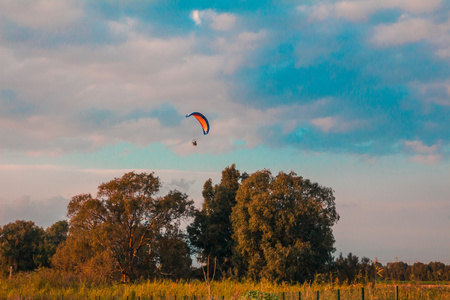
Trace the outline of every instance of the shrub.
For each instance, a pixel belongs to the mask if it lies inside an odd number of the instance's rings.
[[[276,300],[280,299],[276,296],[270,293],[258,291],[249,291],[245,293],[240,299],[244,300],[248,300],[252,299],[257,300]]]

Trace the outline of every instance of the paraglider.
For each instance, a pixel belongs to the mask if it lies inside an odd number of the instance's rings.
[[[201,113],[197,112],[193,112],[193,113],[186,115],[186,119],[187,118],[191,116],[194,116],[199,122],[203,131],[203,134],[206,135],[209,133],[209,129],[210,129],[209,123],[206,117]],[[191,142],[193,146],[197,146],[197,142],[195,139]]]

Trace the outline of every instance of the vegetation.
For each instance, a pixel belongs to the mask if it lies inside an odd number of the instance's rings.
[[[388,263],[384,266],[365,257],[360,259],[351,253],[333,258],[334,240],[331,228],[339,219],[334,202],[333,190],[291,173],[280,172],[275,177],[267,169],[250,174],[242,173],[233,165],[224,169],[220,183],[214,185],[210,178],[203,186],[204,203],[198,211],[187,195],[176,190],[157,196],[161,186],[159,178],[153,174],[129,172],[120,177],[99,185],[96,198],[87,193],[74,196],[68,206],[68,221],[59,221],[45,230],[30,221],[17,221],[0,227],[0,300],[24,297],[31,299],[65,296],[70,298],[121,297],[153,296],[166,299],[177,296],[236,299],[298,299],[298,293],[303,294],[302,299],[312,299],[318,291],[325,298],[334,298],[338,288],[342,299],[358,299],[363,286],[370,299],[393,299],[394,286],[403,280],[409,282],[399,290],[414,299],[450,299],[450,287],[446,285],[423,286],[422,281],[450,281],[450,266],[438,262],[407,264],[403,262]],[[198,258],[200,265],[193,266],[193,256]],[[182,221],[188,223],[186,232],[181,228]]]
[[[341,253],[335,260],[330,269],[330,273],[338,283],[365,283],[378,281],[387,282],[409,282],[413,283],[420,282],[450,282],[450,266],[439,262],[431,262],[427,264],[419,262],[409,265],[404,262],[394,262],[388,263],[384,266],[378,262],[373,262],[364,256],[361,260],[350,252],[347,257],[343,257]]]
[[[259,291],[249,291],[244,294],[240,299],[245,300],[277,300],[280,298],[276,296],[271,294],[271,293],[264,292],[257,290]]]
[[[153,197],[159,191],[160,185],[159,178],[152,174],[130,172],[109,182],[101,184],[98,188],[98,195],[95,199],[89,194],[83,194],[73,197],[68,206],[68,214],[70,227],[68,239],[58,250],[53,261],[54,266],[59,269],[83,274],[88,278],[94,278],[102,280],[121,278],[121,282],[129,282],[139,278],[147,278],[153,276],[156,272],[169,274],[176,277],[189,270],[191,261],[188,247],[185,243],[179,229],[181,219],[192,216],[193,210],[193,201],[188,199],[187,195],[177,191],[171,191],[164,197]]]
[[[185,296],[192,300],[195,296],[197,300],[208,299],[208,291],[204,283],[198,280],[188,281],[181,280],[176,282],[169,280],[149,280],[126,284],[114,283],[101,283],[95,284],[88,280],[76,280],[68,274],[62,275],[54,270],[48,269],[40,269],[33,272],[20,273],[10,280],[6,277],[0,278],[0,299],[51,299],[80,299],[94,299],[99,297],[103,299],[129,299],[150,299],[150,295],[155,300],[165,299],[170,300],[181,299]],[[291,300],[297,300],[300,292],[301,299],[308,300],[316,299],[317,291],[320,295],[320,299],[337,299],[337,292],[339,289],[341,299],[361,299],[361,288],[364,288],[365,299],[395,299],[395,295],[397,283],[357,284],[347,284],[325,283],[318,280],[311,282],[291,284],[285,283],[278,284],[266,281],[243,281],[221,280],[212,282],[211,293],[213,299],[237,300],[243,297],[258,294],[280,299]],[[450,285],[425,285],[418,283],[399,284],[399,299],[450,299]]]
[[[45,230],[37,226],[31,221],[25,221],[19,220],[15,222],[7,224],[0,228],[0,274],[5,274],[9,272],[9,268],[12,267],[14,271],[29,271],[41,267],[50,267],[50,261],[56,251],[56,247],[67,238],[68,225],[67,221],[61,221],[57,222]]]
[[[213,185],[211,179],[207,180],[203,187],[203,193],[204,202],[200,211],[196,211],[194,220],[187,228],[191,243],[195,250],[200,256],[200,261],[207,261],[208,256],[216,259],[217,270],[221,277],[232,276],[232,272],[234,265],[232,260],[234,251],[234,241],[232,237],[233,230],[233,225],[231,221],[231,215],[233,208],[236,204],[236,194],[239,188],[241,181],[247,177],[245,173],[242,177],[234,164],[224,169],[222,173],[222,178],[220,184]]]
[[[336,212],[333,194],[332,190],[306,180],[292,172],[288,174],[281,172],[274,178],[269,170],[257,171],[244,181],[237,193],[236,197],[237,203],[233,209],[232,218],[234,232],[233,237],[236,244],[236,252],[242,262],[244,269],[242,273],[255,280],[264,279],[279,282],[284,281],[293,282],[310,280],[318,273],[322,273],[331,264],[334,240],[331,227],[340,218]]]

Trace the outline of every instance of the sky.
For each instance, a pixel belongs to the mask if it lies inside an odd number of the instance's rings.
[[[411,263],[437,261],[450,264],[450,45],[450,3],[443,0],[277,1],[255,0],[238,1],[172,0],[151,1],[1,0],[0,5],[0,226],[18,220],[31,220],[44,228],[66,217],[68,203],[73,196],[85,193],[96,194],[98,185],[131,171],[154,172],[162,181],[161,195],[174,188],[186,193],[201,208],[203,183],[209,178],[218,184],[223,169],[235,163],[239,171],[249,173],[268,168],[274,176],[281,171],[295,173],[334,190],[339,221],[333,228],[336,250],[335,255],[352,253],[385,263],[399,260]],[[208,135],[204,135],[197,120],[184,117],[195,110],[208,117],[211,128]],[[191,146],[192,139],[197,139],[198,147]]]

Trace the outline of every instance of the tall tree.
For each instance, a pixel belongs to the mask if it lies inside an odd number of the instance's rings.
[[[133,280],[141,274],[149,275],[150,265],[144,265],[143,262],[151,263],[155,259],[154,246],[160,237],[179,228],[181,218],[188,217],[193,214],[193,201],[188,199],[187,195],[174,190],[162,197],[154,197],[160,187],[160,179],[153,174],[129,172],[121,177],[99,185],[97,199],[88,194],[78,195],[72,198],[68,206],[68,213],[70,227],[68,240],[65,246],[60,248],[61,252],[55,260],[56,265],[67,269],[80,269],[85,261],[95,266],[105,260],[114,262],[112,267],[120,272],[122,281],[127,282]],[[72,257],[74,261],[68,261],[65,257]],[[98,258],[93,261],[87,258]]]
[[[233,236],[236,243],[236,251],[243,261],[247,270],[247,275],[254,279],[264,278],[275,281],[301,281],[312,279],[317,272],[321,272],[327,264],[331,263],[334,241],[331,226],[335,224],[339,218],[335,208],[334,198],[332,189],[323,187],[316,183],[306,180],[292,172],[288,174],[281,172],[274,178],[269,170],[262,170],[250,175],[242,184],[237,193],[236,198],[237,202],[232,213]]]
[[[218,267],[224,274],[232,268],[232,260],[234,245],[232,234],[231,214],[233,208],[236,203],[236,194],[240,185],[241,175],[234,163],[232,166],[225,168],[222,172],[221,182],[213,186],[211,178],[206,181],[203,188],[203,195],[204,201],[201,211],[196,212],[194,222],[187,228],[192,246],[197,248],[200,253],[202,259],[209,257],[216,259]]]

